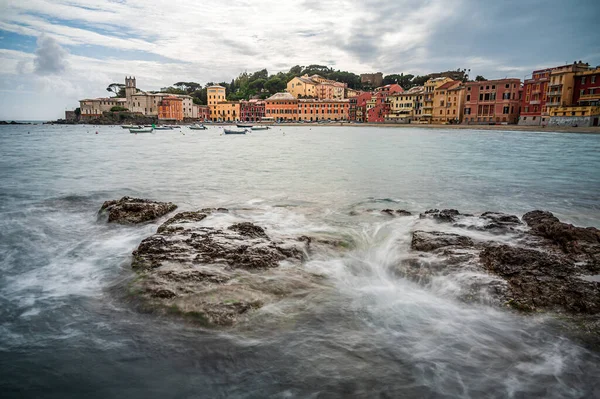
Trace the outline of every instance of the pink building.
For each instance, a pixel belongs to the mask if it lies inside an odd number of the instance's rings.
[[[250,122],[257,122],[261,120],[265,115],[265,105],[264,101],[252,99],[248,101],[240,101],[240,120]]]
[[[374,91],[377,93],[381,92],[382,93],[387,97],[389,95],[398,93],[402,93],[404,92],[403,88],[399,85],[394,83],[395,84],[390,84],[383,86],[379,87]]]
[[[354,100],[352,105],[354,109],[350,111],[352,119],[352,115],[355,121],[363,122],[367,122],[367,102],[372,99],[373,93],[369,92],[363,92],[352,99]]]
[[[463,124],[516,124],[519,118],[522,89],[520,79],[509,78],[511,79],[505,79],[474,82],[467,82],[465,85],[465,103]]]

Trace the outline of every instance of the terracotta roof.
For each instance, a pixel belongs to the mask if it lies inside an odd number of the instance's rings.
[[[457,83],[456,81],[450,81],[448,82],[447,82],[438,87],[437,90],[448,89]]]

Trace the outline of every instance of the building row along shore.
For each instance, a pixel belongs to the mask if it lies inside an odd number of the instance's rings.
[[[581,61],[570,64],[532,71],[531,77],[522,81],[516,78],[464,82],[451,76],[434,75],[423,85],[404,90],[399,84],[383,85],[382,73],[361,75],[362,80],[380,85],[372,91],[360,91],[349,88],[346,83],[329,80],[317,75],[295,77],[289,81],[285,92],[277,93],[265,99],[253,99],[237,101],[228,101],[225,87],[214,85],[207,88],[207,105],[194,104],[192,96],[145,92],[137,89],[135,77],[125,78],[125,98],[112,97],[80,100],[80,118],[84,120],[96,118],[115,109],[156,118],[160,121],[177,122],[187,120],[222,122],[329,121],[354,121],[362,123],[500,125],[585,127],[598,126],[600,117],[600,66],[594,67]],[[76,116],[67,113],[67,120]]]

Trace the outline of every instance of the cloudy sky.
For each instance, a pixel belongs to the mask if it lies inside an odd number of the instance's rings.
[[[105,88],[110,82],[122,82],[125,75],[136,75],[139,88],[150,90],[170,85],[178,81],[229,81],[241,72],[266,68],[271,72],[286,70],[295,65],[321,64],[358,73],[370,72],[423,74],[457,68],[470,68],[472,77],[479,74],[488,78],[515,77],[522,78],[534,69],[581,60],[600,66],[600,0],[242,0],[0,0],[0,119],[55,119],[78,106],[77,99],[107,95]]]

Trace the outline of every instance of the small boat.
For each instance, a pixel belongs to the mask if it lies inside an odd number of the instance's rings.
[[[239,128],[252,128],[253,125],[252,124],[248,124],[238,123],[235,125]]]
[[[154,127],[154,130],[173,130],[173,127],[169,126],[158,126]]]
[[[129,129],[130,133],[153,133],[154,129],[151,127],[138,127],[136,128],[131,128]]]
[[[271,128],[267,126],[252,126],[251,129],[252,131],[263,130],[268,130]]]
[[[194,130],[205,130],[208,128],[202,124],[194,124],[189,126],[189,129]]]
[[[245,134],[249,131],[246,129],[240,130],[228,129],[224,129],[224,134]]]
[[[136,125],[122,125],[121,127],[124,129],[128,129],[135,128],[138,126]]]

